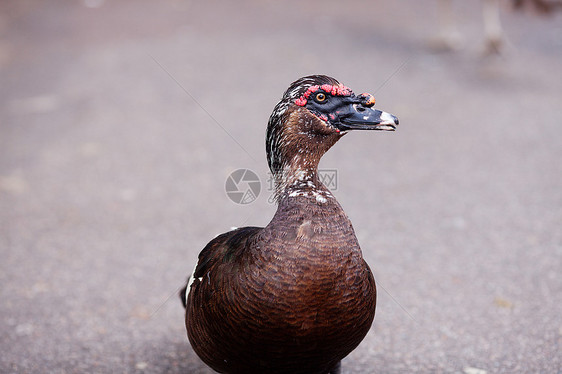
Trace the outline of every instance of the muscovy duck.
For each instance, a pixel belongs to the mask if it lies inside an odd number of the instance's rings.
[[[274,109],[268,123],[266,141],[267,159],[276,184],[277,213],[266,227],[243,227],[220,235],[209,242],[201,252],[195,269],[181,295],[186,311],[185,320],[188,338],[195,352],[209,366],[220,373],[235,374],[336,374],[341,372],[341,360],[357,347],[369,330],[375,316],[376,294],[375,279],[363,257],[350,220],[332,194],[318,179],[318,164],[322,155],[345,134],[353,130],[395,130],[399,120],[394,116],[374,109],[375,99],[371,94],[356,94],[333,78],[321,74],[302,78],[292,83]]]

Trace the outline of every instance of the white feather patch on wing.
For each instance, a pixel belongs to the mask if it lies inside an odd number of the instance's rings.
[[[198,262],[197,262],[193,270],[191,275],[188,280],[185,296],[185,298],[186,306],[188,301],[190,290],[191,292],[191,287],[195,279],[195,272],[197,268]]]

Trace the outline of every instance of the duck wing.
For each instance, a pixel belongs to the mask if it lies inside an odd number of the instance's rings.
[[[188,295],[192,284],[195,279],[201,279],[213,269],[217,263],[228,261],[238,256],[246,247],[247,242],[264,228],[250,226],[235,229],[231,231],[221,234],[216,237],[207,244],[200,253],[198,257],[198,262],[192,274],[188,279],[185,287],[183,287],[179,295],[185,309],[187,307]]]

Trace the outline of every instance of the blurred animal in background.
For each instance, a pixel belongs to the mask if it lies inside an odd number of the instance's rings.
[[[505,43],[505,39],[500,17],[500,0],[483,0],[483,17],[485,40],[484,50],[485,54],[500,54]],[[440,25],[439,34],[436,40],[432,43],[432,47],[439,51],[449,51],[461,49],[462,44],[461,39],[456,29],[456,21],[452,1],[454,0],[438,0],[438,9],[440,21]],[[509,0],[511,7],[516,10],[529,10],[542,15],[549,15],[558,10],[562,10],[562,0]]]
[[[562,0],[512,0],[513,4],[516,9],[528,6],[534,7],[535,10],[541,13],[545,14],[549,14],[558,9],[562,9]]]

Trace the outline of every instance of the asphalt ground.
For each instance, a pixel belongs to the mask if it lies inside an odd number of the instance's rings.
[[[343,363],[345,373],[561,373],[562,361],[562,14],[548,18],[502,11],[508,46],[501,57],[482,57],[483,36],[479,2],[456,2],[458,29],[465,47],[453,53],[434,54],[427,45],[437,32],[434,2],[294,1],[108,1],[98,0],[45,2],[28,1],[0,2],[0,373],[212,373],[192,352],[185,336],[182,307],[175,294],[193,267],[198,253],[213,236],[234,226],[265,225],[273,214],[264,149],[265,125],[275,104],[291,81],[314,72],[332,75],[356,91],[374,93],[378,107],[401,118],[396,133],[350,133],[325,156],[320,167],[338,172],[334,193],[350,217],[379,287],[377,313],[371,333]],[[261,195],[249,205],[234,204],[224,192],[229,173],[242,167],[253,171],[261,178]]]

